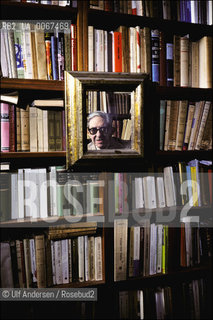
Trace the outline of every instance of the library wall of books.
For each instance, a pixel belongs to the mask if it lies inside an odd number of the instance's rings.
[[[212,189],[212,0],[56,0],[4,0],[0,3],[2,17],[0,23],[0,81],[1,85],[0,104],[0,261],[0,298],[2,319],[212,319],[212,242],[213,238]]]

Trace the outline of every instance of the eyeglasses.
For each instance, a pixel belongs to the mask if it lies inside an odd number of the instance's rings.
[[[98,131],[102,134],[106,135],[108,132],[108,128],[106,127],[102,127],[98,128],[94,127],[95,128],[88,128],[88,130],[91,135],[95,135]]]

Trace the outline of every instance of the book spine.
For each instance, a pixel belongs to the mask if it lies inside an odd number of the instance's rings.
[[[173,86],[174,81],[173,70],[173,43],[166,43],[166,71],[167,77],[166,82],[167,80],[167,86]]]
[[[1,103],[1,108],[0,112],[1,118],[1,152],[9,152],[10,150],[10,126],[9,109],[9,104],[5,103]]]
[[[51,48],[51,38],[50,33],[47,33],[46,31],[45,36],[45,43],[46,55],[47,71],[47,78],[48,80],[52,80],[53,79],[52,74],[52,65]]]
[[[159,83],[160,81],[160,63],[159,50],[160,46],[159,39],[159,31],[157,30],[153,30],[151,31],[152,55],[152,81],[155,82]]]
[[[113,34],[114,42],[113,40],[114,45],[114,49],[113,47],[114,53],[114,72],[122,72],[122,36],[121,32],[114,32]]]
[[[180,86],[183,87],[188,87],[189,85],[189,41],[188,37],[181,37],[180,42]]]
[[[76,26],[75,24],[71,24],[71,69],[72,71],[76,71],[77,69],[77,33]]]

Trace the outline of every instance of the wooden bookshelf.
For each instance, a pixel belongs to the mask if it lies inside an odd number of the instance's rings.
[[[115,30],[120,26],[133,27],[138,26],[161,30],[170,37],[174,34],[182,36],[189,34],[190,38],[196,41],[203,36],[212,36],[212,26],[201,24],[195,24],[170,20],[103,11],[89,8],[89,1],[78,1],[78,8],[64,7],[23,2],[1,1],[1,12],[4,20],[24,20],[28,19],[35,20],[69,20],[77,25],[77,34],[78,38],[77,47],[78,71],[88,71],[88,26],[92,25],[97,29],[103,29],[108,31]],[[84,160],[81,164],[77,163],[70,171],[75,173],[82,172],[151,172],[156,169],[175,164],[179,161],[189,161],[193,159],[204,160],[212,160],[212,150],[205,151],[201,150],[187,151],[159,151],[159,99],[188,100],[194,101],[205,100],[212,100],[212,89],[181,87],[166,87],[151,83],[148,94],[146,92],[144,115],[144,157],[140,159],[129,158],[123,159],[103,158],[98,160],[92,155]],[[156,274],[144,277],[129,277],[124,281],[114,281],[114,249],[113,220],[110,226],[106,224],[109,212],[107,208],[104,213],[93,214],[85,214],[80,222],[99,221],[102,229],[102,250],[103,280],[99,281],[77,282],[52,286],[56,288],[98,288],[97,312],[95,318],[115,319],[119,317],[119,292],[151,288],[171,286],[175,287],[193,280],[204,278],[208,283],[212,279],[211,268],[211,261],[206,261],[192,267],[183,268],[179,267],[174,271],[163,274]],[[48,80],[14,79],[0,78],[1,93],[17,91],[23,106],[35,99],[50,98],[64,98],[64,81]],[[66,222],[66,216],[60,217],[53,216],[42,219],[35,219],[27,218],[0,222],[1,234],[1,241],[20,239],[27,236],[45,234],[49,226],[60,226]],[[11,172],[20,168],[46,168],[50,166],[65,165],[66,161],[66,152],[62,151],[55,152],[0,152],[0,162],[9,163]],[[180,216],[183,206],[175,207],[166,207],[162,209],[142,209],[137,212],[142,217],[151,217],[156,224],[158,212],[165,216],[170,212],[176,212],[176,219],[180,221]],[[212,222],[212,203],[207,206],[189,208],[188,216],[199,216],[200,220],[205,218],[210,220],[209,228]],[[205,306],[210,315],[210,303],[213,291],[209,289]],[[70,306],[66,307],[58,304],[57,316],[64,320],[60,306],[70,313]],[[78,216],[69,217],[69,223],[78,223]],[[31,307],[34,311],[43,306],[40,302]],[[129,221],[133,222],[134,212],[129,211]],[[49,317],[55,318],[56,314],[49,308]],[[123,218],[123,214],[115,214],[116,219]],[[126,118],[126,115],[118,115],[119,119]],[[36,318],[42,318],[42,314],[38,313]],[[58,303],[53,302],[50,307],[54,307]],[[7,314],[6,308],[2,313]],[[15,308],[9,312],[16,312]],[[33,315],[27,314],[29,318]]]

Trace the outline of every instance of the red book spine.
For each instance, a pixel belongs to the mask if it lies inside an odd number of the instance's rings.
[[[16,136],[15,131],[16,133],[15,116],[15,107],[14,105],[10,105],[9,108],[9,119],[10,123],[9,128],[9,151],[11,152],[15,152],[16,141],[15,140]]]
[[[9,104],[5,103],[1,103],[1,108],[0,112],[1,118],[0,116],[1,122],[1,152],[9,152],[9,147],[10,145],[9,140],[10,128],[9,111]]]
[[[122,36],[121,32],[115,32],[113,33],[114,39],[114,72],[122,72]]]
[[[75,24],[71,24],[71,58],[72,56],[71,61],[72,62],[71,67],[72,71],[77,71],[77,28]]]

